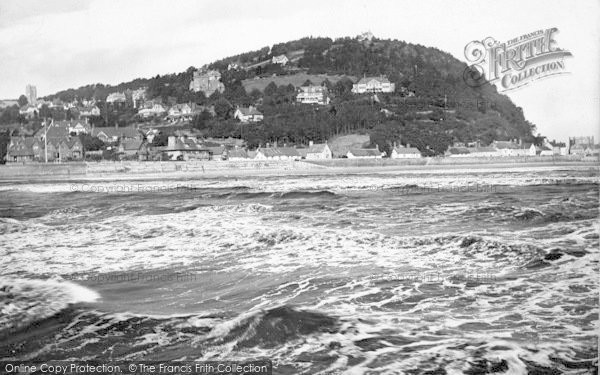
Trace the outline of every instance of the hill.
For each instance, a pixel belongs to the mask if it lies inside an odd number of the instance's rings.
[[[304,38],[221,59],[201,68],[219,71],[225,88],[223,93],[216,92],[207,97],[202,93],[192,93],[188,88],[195,68],[191,67],[184,72],[131,81],[116,86],[94,85],[62,91],[48,97],[66,100],[92,98],[102,103],[108,93],[146,87],[147,98],[157,98],[166,103],[196,102],[215,105],[216,117],[199,116],[190,124],[209,136],[220,137],[224,136],[243,137],[252,146],[277,141],[290,144],[307,144],[310,140],[322,142],[335,136],[359,132],[369,134],[372,142],[388,152],[392,142],[410,143],[427,155],[442,154],[452,142],[480,142],[485,145],[493,140],[522,139],[526,141],[539,141],[532,135],[536,127],[525,119],[522,109],[514,105],[508,97],[497,92],[494,86],[469,87],[462,78],[467,65],[438,49],[395,40],[351,38],[347,37],[334,40],[327,38]],[[327,87],[332,102],[326,107],[296,103],[297,87],[307,80]],[[350,91],[358,76],[384,76],[395,85],[395,92],[357,95]],[[262,122],[242,125],[232,119],[235,106],[255,105],[265,116]],[[106,114],[108,124],[133,121],[131,115]],[[287,63],[275,63],[273,57],[287,56]]]
[[[329,81],[331,84],[335,84],[343,78],[348,78],[356,82],[356,78],[352,76],[338,75],[317,74],[295,73],[297,74],[263,77],[256,77],[249,79],[242,80],[242,85],[247,93],[251,93],[254,89],[264,92],[265,88],[272,82],[278,86],[286,86],[290,84],[296,87],[303,85],[306,81],[310,81],[313,84],[318,85],[322,85],[325,81]]]

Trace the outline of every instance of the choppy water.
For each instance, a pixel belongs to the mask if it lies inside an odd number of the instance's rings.
[[[583,170],[528,173],[484,172],[465,174],[387,174],[297,177],[265,177],[175,181],[144,181],[4,184],[0,189],[0,356],[4,360],[92,359],[107,360],[160,360],[273,359],[276,373],[435,374],[490,373],[580,374],[596,372],[598,315],[599,182],[597,173]]]

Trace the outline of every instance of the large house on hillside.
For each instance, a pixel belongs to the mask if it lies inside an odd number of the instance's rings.
[[[391,93],[395,91],[395,84],[390,82],[386,77],[382,76],[378,77],[365,77],[361,79],[355,84],[354,84],[352,89],[352,93],[358,94],[369,93]]]
[[[274,64],[279,64],[283,66],[285,66],[289,61],[289,60],[285,54],[281,54],[283,55],[274,56],[272,57],[272,61],[270,61]]]
[[[148,101],[144,103],[143,108],[142,108],[138,111],[138,115],[142,117],[142,118],[146,118],[163,115],[166,111],[165,107],[160,103],[156,101]]]
[[[328,91],[326,87],[320,86],[311,85],[309,86],[301,86],[297,95],[296,100],[301,103],[308,104],[314,104],[325,105],[329,104],[330,100],[328,96]]]
[[[106,103],[125,103],[126,101],[126,96],[124,93],[116,92],[108,95],[106,99]]]
[[[207,97],[213,94],[215,91],[222,92],[225,90],[224,84],[220,80],[222,75],[216,70],[210,70],[205,72],[201,71],[195,71],[193,74],[193,78],[189,86],[190,91],[198,92],[202,91]]]
[[[88,106],[80,108],[79,113],[80,118],[92,117],[96,116],[100,116],[101,112],[99,108],[95,105],[91,106]]]
[[[238,107],[234,113],[233,117],[237,119],[243,123],[253,122],[257,122],[262,121],[264,117],[262,113],[258,111],[255,107],[251,106],[246,108]]]

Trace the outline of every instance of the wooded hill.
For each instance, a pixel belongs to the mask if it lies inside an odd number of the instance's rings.
[[[202,68],[218,70],[226,89],[222,94],[217,92],[210,96],[189,91],[189,84],[196,68],[191,67],[185,72],[135,80],[115,86],[93,85],[62,91],[48,97],[66,100],[96,98],[101,103],[109,93],[147,87],[148,98],[160,98],[165,102],[213,104],[217,113],[215,119],[205,115],[199,116],[189,125],[202,130],[208,136],[229,136],[245,138],[251,146],[272,142],[295,144],[306,144],[310,140],[321,142],[335,135],[353,133],[371,134],[371,141],[386,150],[395,141],[416,146],[426,155],[442,154],[452,142],[480,141],[483,145],[495,140],[521,139],[536,142],[535,126],[524,118],[523,111],[489,84],[472,88],[463,81],[463,74],[467,66],[449,54],[434,48],[393,40],[349,38],[334,39],[326,38],[307,38],[279,44],[216,61]],[[327,79],[316,82],[303,82],[328,86],[332,100],[329,106],[319,106],[296,103],[297,87],[292,83],[277,85],[286,77],[295,82],[293,76],[300,75],[336,76],[335,83]],[[385,76],[396,85],[395,93],[371,95],[351,94],[352,82],[362,76]],[[256,104],[265,117],[263,122],[242,125],[231,118],[235,107]],[[271,63],[272,56],[283,55],[289,56],[290,62],[284,66]],[[264,82],[247,91],[249,80],[259,80]]]

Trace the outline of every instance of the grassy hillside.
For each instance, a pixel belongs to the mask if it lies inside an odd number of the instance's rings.
[[[246,91],[249,93],[256,89],[262,92],[272,82],[279,86],[286,86],[291,84],[297,87],[301,86],[305,82],[309,80],[316,85],[320,85],[327,80],[333,84],[337,83],[342,78],[346,77],[356,82],[356,78],[352,76],[337,75],[317,74],[298,73],[291,75],[286,75],[267,77],[257,77],[243,80],[242,85]]]
[[[329,140],[328,144],[335,158],[346,154],[350,148],[362,148],[370,144],[370,138],[368,134],[364,135],[358,134],[347,134],[349,135],[336,136]]]

